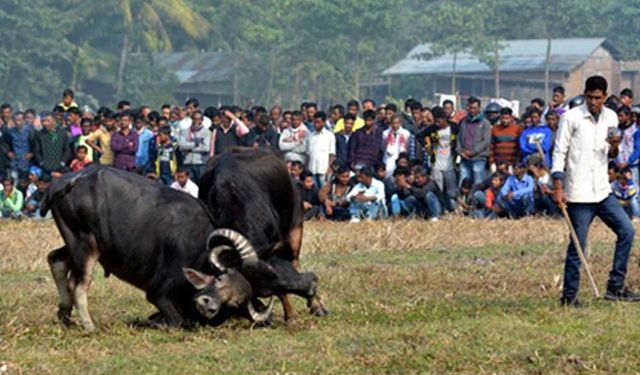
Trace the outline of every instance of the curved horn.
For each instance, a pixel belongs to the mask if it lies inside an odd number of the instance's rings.
[[[273,312],[274,304],[274,300],[273,296],[269,296],[269,302],[264,310],[264,311],[259,312],[254,305],[254,300],[249,301],[247,305],[248,312],[251,319],[255,324],[263,324],[268,322],[271,318]]]
[[[254,248],[248,240],[242,234],[230,229],[223,228],[214,230],[209,236],[207,240],[207,247],[213,238],[218,237],[222,237],[231,241],[236,251],[238,252],[243,263],[254,264],[258,262],[258,257]],[[210,249],[209,258],[210,262],[217,268],[224,272],[226,268],[220,260],[220,255],[225,251],[232,250],[234,249],[227,245],[220,245]]]

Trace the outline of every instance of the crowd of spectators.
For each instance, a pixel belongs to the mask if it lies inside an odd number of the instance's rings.
[[[164,105],[157,110],[144,106],[134,109],[128,101],[120,101],[115,109],[103,107],[94,112],[76,105],[72,90],[63,91],[63,99],[51,112],[19,111],[6,104],[0,105],[0,211],[3,218],[39,217],[40,203],[52,180],[65,173],[80,171],[91,163],[99,163],[146,176],[158,182],[197,197],[199,181],[209,159],[237,146],[267,148],[281,154],[302,195],[306,219],[353,221],[408,216],[434,220],[451,213],[481,218],[519,218],[532,215],[559,216],[559,208],[553,201],[550,171],[556,134],[564,113],[574,107],[585,105],[582,95],[566,101],[563,87],[555,87],[549,105],[540,99],[533,99],[522,115],[514,114],[512,110],[492,102],[483,107],[479,99],[469,96],[464,109],[457,109],[452,101],[444,101],[441,106],[427,106],[414,99],[407,100],[402,109],[391,103],[378,105],[370,99],[333,105],[325,112],[314,103],[304,102],[297,110],[285,111],[279,105],[268,109],[260,106],[244,109],[237,106],[207,107],[202,110],[197,99],[188,99],[184,106]],[[619,155],[610,161],[610,181],[613,193],[632,218],[640,216],[637,193],[640,153],[639,108],[633,106],[633,92],[625,88],[619,97],[611,96],[605,105],[617,113],[619,121]]]

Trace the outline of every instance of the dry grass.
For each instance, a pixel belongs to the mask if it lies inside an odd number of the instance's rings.
[[[561,309],[557,304],[567,233],[563,221],[539,219],[491,222],[454,218],[438,222],[408,221],[348,224],[313,222],[306,227],[302,266],[318,273],[322,283],[321,292],[333,314],[322,321],[302,314],[300,321],[289,327],[283,325],[279,314],[274,328],[253,330],[243,321],[232,321],[222,327],[172,331],[140,329],[127,324],[154,311],[140,292],[114,278],[105,279],[98,272],[90,296],[91,309],[99,327],[98,333],[86,337],[78,327],[63,329],[54,319],[57,296],[46,265],[46,253],[62,243],[52,223],[0,223],[0,371],[4,362],[10,372],[49,373],[194,373],[210,372],[235,373],[449,373],[519,373],[636,372],[640,366],[640,329],[635,327],[640,317],[640,305],[610,304],[592,299],[584,282],[581,297],[590,304],[585,310]],[[592,267],[599,286],[605,287],[614,237],[600,222],[592,227]],[[635,254],[630,265],[629,282],[637,287],[640,282]],[[301,313],[304,304],[297,300]]]

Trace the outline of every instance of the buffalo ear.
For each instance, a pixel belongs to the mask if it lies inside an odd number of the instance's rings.
[[[215,280],[215,276],[207,275],[193,269],[189,268],[183,268],[183,272],[186,278],[193,287],[198,290],[202,290],[209,285],[213,284]]]

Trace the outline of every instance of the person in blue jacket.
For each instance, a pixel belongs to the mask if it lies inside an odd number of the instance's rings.
[[[527,165],[523,162],[521,162],[514,167],[514,174],[508,177],[506,181],[502,187],[498,196],[498,204],[513,218],[520,218],[526,216],[532,215],[534,211],[534,189],[535,183],[532,177],[527,174]]]
[[[539,155],[537,143],[539,143],[544,155],[545,165],[547,168],[551,168],[551,153],[553,146],[553,133],[549,126],[540,122],[541,114],[539,110],[535,109],[530,111],[530,117],[532,121],[532,125],[524,130],[521,134],[519,141],[523,163],[528,163],[529,158],[533,155]]]

